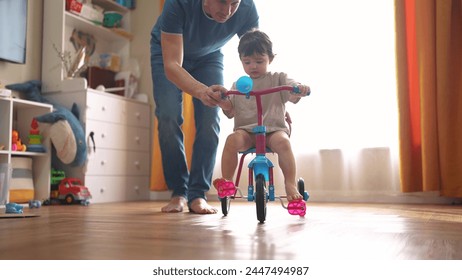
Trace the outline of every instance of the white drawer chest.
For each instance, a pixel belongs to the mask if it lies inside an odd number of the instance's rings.
[[[65,171],[67,176],[80,178],[89,189],[92,195],[91,203],[128,201],[149,199],[150,188],[151,130],[151,109],[149,104],[107,93],[90,89],[81,91],[52,93],[45,94],[46,98],[70,108],[75,101],[80,108],[80,120],[83,124],[87,143],[87,162],[85,166],[76,168],[68,165],[61,165],[56,167]]]

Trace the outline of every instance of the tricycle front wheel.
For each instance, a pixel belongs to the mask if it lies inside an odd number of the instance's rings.
[[[256,205],[257,219],[258,219],[260,223],[264,223],[266,218],[266,211],[267,209],[266,204],[267,200],[266,195],[265,181],[265,177],[261,174],[258,174],[256,178],[256,186],[255,195]]]

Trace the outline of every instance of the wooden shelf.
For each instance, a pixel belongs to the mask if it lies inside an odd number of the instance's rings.
[[[99,6],[103,8],[107,11],[116,11],[121,13],[124,14],[130,11],[129,10],[129,9],[121,5],[114,1],[106,0],[93,0],[92,3]]]
[[[42,61],[42,92],[46,93],[73,90],[82,90],[87,88],[87,82],[79,81],[75,76],[71,81],[67,81],[68,75],[59,54],[69,54],[72,60],[77,56],[75,46],[70,39],[73,35],[73,30],[78,30],[81,32],[92,35],[96,40],[90,63],[97,65],[99,64],[99,55],[107,53],[112,53],[118,55],[121,59],[122,69],[129,60],[130,56],[130,47],[131,41],[134,36],[131,32],[131,9],[121,5],[112,0],[92,0],[93,5],[98,6],[105,11],[114,11],[123,14],[122,24],[121,28],[108,28],[103,26],[102,23],[97,23],[72,12],[66,10],[66,0],[43,0],[44,4],[43,26]]]
[[[47,108],[51,110],[54,107],[50,104],[44,103],[38,103],[33,101],[25,100],[26,99],[13,98],[14,101],[13,106],[14,104],[14,108],[20,109],[25,108],[38,108],[42,107],[43,108]]]
[[[51,157],[51,146],[50,139],[45,137],[41,140],[46,152],[41,153],[28,151],[13,151],[11,148],[11,140],[12,136],[11,132],[13,129],[18,131],[23,144],[28,145],[27,136],[31,128],[31,122],[35,117],[52,112],[53,108],[51,104],[30,101],[18,98],[9,97],[7,98],[0,98],[0,110],[1,114],[0,123],[0,129],[3,133],[0,136],[0,144],[6,146],[0,152],[0,163],[12,164],[12,157],[26,157],[34,159],[32,168],[34,187],[34,199],[42,200],[49,197]],[[41,124],[39,126],[40,133],[43,133],[49,124]]]
[[[125,40],[129,41],[133,36],[129,31],[123,30],[123,35],[119,30],[115,30],[108,28],[102,26],[94,23],[86,19],[67,11],[65,13],[66,19],[66,23],[74,27],[79,30],[84,32],[93,34],[95,37],[110,41],[114,41]]]

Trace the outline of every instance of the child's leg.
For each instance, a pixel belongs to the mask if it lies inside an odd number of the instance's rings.
[[[243,130],[237,130],[228,136],[223,150],[221,164],[222,175],[225,180],[233,181],[234,174],[237,167],[238,161],[238,154],[240,151],[244,151],[250,148],[254,145],[254,141],[252,136],[247,132]]]
[[[291,201],[297,199],[303,199],[303,197],[298,191],[296,183],[296,165],[294,156],[292,150],[289,137],[285,132],[281,131],[277,131],[267,135],[267,139],[268,147],[274,152],[278,154],[278,163],[284,176],[284,181],[286,193],[288,201]]]

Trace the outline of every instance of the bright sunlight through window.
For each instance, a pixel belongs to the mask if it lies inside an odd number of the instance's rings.
[[[372,147],[385,147],[396,148],[397,138],[397,116],[396,91],[394,2],[390,0],[332,0],[328,1],[318,0],[255,0],[260,16],[260,29],[270,36],[276,56],[270,67],[270,71],[287,73],[296,80],[311,87],[312,95],[303,99],[297,104],[288,104],[286,109],[290,112],[293,122],[292,145],[297,152],[306,152],[321,149],[354,149]],[[229,88],[235,80],[244,74],[237,53],[237,37],[223,49],[225,56],[225,85]],[[222,116],[222,129],[224,136],[231,132],[233,126],[232,121]]]

